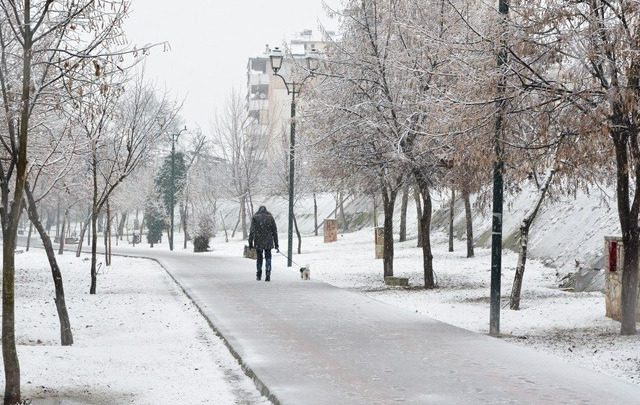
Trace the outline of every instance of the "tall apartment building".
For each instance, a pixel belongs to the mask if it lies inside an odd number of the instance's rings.
[[[249,58],[247,69],[247,108],[249,112],[249,117],[258,122],[262,122],[267,120],[268,101],[272,77],[270,64],[268,54]]]
[[[288,137],[289,131],[291,98],[281,78],[274,76],[269,59],[270,50],[268,44],[263,54],[249,58],[247,66],[247,107],[249,116],[252,121],[251,127],[256,136],[267,137],[269,145],[282,148],[288,146]],[[291,56],[300,64],[304,65],[304,59],[313,48],[322,53],[326,44],[319,34],[314,34],[313,30],[304,30],[291,40],[287,46],[288,50],[281,69],[279,73],[286,78],[289,83],[295,78]]]

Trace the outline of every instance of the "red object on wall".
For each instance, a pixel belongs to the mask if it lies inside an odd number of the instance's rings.
[[[613,271],[612,272],[617,270],[617,251],[618,243],[615,241],[611,241],[609,247],[609,271]]]

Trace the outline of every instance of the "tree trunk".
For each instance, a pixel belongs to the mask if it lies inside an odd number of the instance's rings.
[[[630,165],[628,151],[629,137],[636,134],[629,135],[625,130],[612,131],[612,139],[615,146],[616,158],[616,174],[617,180],[616,189],[619,219],[621,228],[624,250],[621,303],[621,335],[637,335],[636,322],[638,283],[638,250],[640,246],[640,230],[638,226],[639,202],[640,196],[636,191],[632,204],[630,200],[631,189],[640,190],[639,168],[637,162],[634,166],[635,183],[631,188],[630,179]],[[620,122],[623,129],[625,127],[623,118],[619,118],[613,122]],[[617,116],[622,116],[623,112],[619,112]]]
[[[24,18],[20,27],[22,51],[22,88],[20,104],[19,133],[15,133],[14,120],[9,119],[9,134],[16,140],[14,153],[9,158],[15,161],[15,172],[2,178],[0,185],[2,202],[0,212],[0,221],[2,225],[3,248],[2,269],[3,276],[2,307],[2,347],[5,381],[4,404],[9,405],[21,403],[20,378],[20,370],[16,347],[15,334],[15,251],[18,227],[23,203],[25,186],[27,181],[28,147],[30,120],[32,105],[32,75],[33,35],[31,18],[30,3],[25,3]],[[13,177],[15,181],[12,196],[9,184]],[[6,10],[6,2],[2,6]]]
[[[105,257],[105,266],[111,266],[111,221],[112,221],[109,201],[107,198],[106,203],[106,218],[104,231],[103,236],[104,241]]]
[[[3,256],[2,281],[3,285],[2,296],[2,347],[5,381],[4,404],[9,405],[20,403],[21,399],[20,384],[20,366],[16,348],[15,329],[15,252],[19,219],[22,198],[16,190],[20,200],[8,203],[8,191],[5,185],[2,192],[3,207],[11,207],[8,214],[2,214],[3,242]]]
[[[465,188],[463,191],[463,196],[465,211],[466,233],[467,257],[468,258],[474,257],[474,244],[473,229],[472,214],[470,200],[470,194]]]
[[[47,208],[46,211],[47,218],[45,227],[48,234],[51,234],[51,229],[54,222],[53,217],[51,213],[51,210]]]
[[[91,245],[92,235],[91,237],[92,232],[92,228],[90,226],[88,227],[87,228],[87,245],[89,246]],[[87,221],[90,225],[91,221],[92,210],[90,206],[89,210],[88,221]]]
[[[183,213],[182,217],[183,223],[183,230],[184,236],[183,249],[187,249],[187,243],[189,239],[188,226],[188,193],[185,198]]]
[[[519,310],[523,278],[526,264],[528,245],[528,236],[531,226],[537,215],[551,183],[552,182],[555,171],[551,170],[547,175],[543,186],[539,191],[538,198],[531,209],[522,221],[520,228],[520,247],[519,254],[512,290],[510,301],[510,309],[515,310]]]
[[[108,222],[108,226],[107,230],[108,236],[107,240],[108,244],[108,251],[107,249],[108,255],[108,264],[106,265],[110,266],[112,262],[112,225],[111,218],[110,218]],[[109,213],[109,217],[112,217],[111,216]]]
[[[65,234],[67,223],[68,214],[68,210],[65,210],[65,213],[63,217],[63,221],[61,231],[59,235],[59,244],[58,255],[62,255],[64,251],[65,239]]]
[[[420,192],[417,187],[414,191],[414,197],[416,208],[417,220],[418,224],[417,237],[417,247],[423,247],[423,233],[421,224],[422,214],[422,205],[421,201]]]
[[[382,191],[384,215],[384,245],[383,249],[384,277],[393,276],[394,243],[393,236],[393,215],[397,191],[395,190],[390,190],[384,186]]]
[[[248,218],[252,218],[254,214],[254,208],[252,196],[250,189],[247,192],[248,199],[247,197],[249,212]]]
[[[220,214],[221,220],[225,236],[225,242],[229,242],[228,232],[225,224],[224,217],[221,212]]]
[[[89,213],[86,219],[83,223],[81,229],[79,238],[78,242],[78,246],[76,250],[76,257],[80,257],[82,250],[84,239],[85,232],[87,231],[91,218],[91,210],[89,210]]]
[[[348,232],[349,230],[349,223],[345,214],[344,207],[344,194],[341,190],[339,193],[339,206],[340,214],[343,225],[343,230]]]
[[[32,225],[36,227],[43,244],[51,270],[54,284],[55,294],[55,302],[60,324],[60,334],[62,346],[69,346],[73,344],[73,337],[68,313],[67,309],[61,272],[55,256],[53,245],[50,238],[45,229],[40,219],[33,195],[28,187],[24,188],[28,203],[29,201],[27,212]]]
[[[294,226],[298,241],[298,246],[297,253],[300,254],[301,254],[301,250],[302,240],[300,232],[297,224],[297,220],[295,214],[293,217]]]
[[[29,228],[27,238],[26,247],[26,251],[28,252],[30,248],[30,244],[32,233],[33,225],[30,221]]]
[[[58,197],[56,212],[56,237],[59,238],[60,238],[60,201]]]
[[[425,288],[431,289],[436,287],[433,266],[433,257],[430,240],[430,228],[432,213],[432,204],[430,196],[430,192],[428,189],[421,193],[423,196],[423,215],[421,219],[423,259],[424,277]]]
[[[449,211],[449,242],[448,251],[453,253],[454,249],[454,220],[455,198],[455,191],[452,187],[451,191],[451,195]]]
[[[435,282],[435,278],[433,268],[433,256],[430,241],[430,230],[432,211],[432,202],[430,196],[430,191],[428,179],[422,173],[419,169],[414,169],[414,175],[415,177],[422,196],[422,215],[420,219],[420,227],[422,231],[423,268],[424,272],[424,278],[425,288],[432,289],[436,287]]]
[[[637,334],[636,327],[636,314],[638,290],[638,268],[639,262],[638,251],[640,248],[640,236],[637,230],[628,232],[627,241],[623,235],[624,257],[623,263],[624,269],[622,278],[621,319],[621,335],[633,335]]]
[[[375,193],[373,196],[373,224],[374,228],[378,227],[377,203],[377,199]]]
[[[116,228],[115,226],[116,231],[116,235],[115,239],[116,243],[116,246],[118,246],[118,241],[120,237],[119,230],[118,232],[119,224],[119,220],[118,213],[116,212],[114,220],[116,224]],[[111,241],[110,244],[112,243]]]
[[[130,229],[129,225],[130,215],[127,215],[127,219],[126,219],[124,228],[124,232],[121,236],[121,238],[126,235],[127,237],[127,242],[129,242],[129,229]]]
[[[313,193],[314,213],[314,232],[315,236],[318,236],[318,208],[317,204],[316,193]]]
[[[96,294],[97,282],[97,254],[98,232],[97,226],[98,226],[98,194],[97,163],[95,140],[92,144],[92,164],[93,188],[91,214],[91,262],[90,273],[91,277],[90,294]]]
[[[167,238],[169,245],[170,252],[174,250],[174,240],[173,236],[174,232],[174,225],[173,227],[170,220],[169,223],[167,227]]]
[[[244,195],[241,199],[240,204],[241,204],[240,211],[241,222],[242,226],[242,230],[243,240],[247,240],[248,238],[247,226],[246,215],[246,198]]]
[[[20,369],[15,340],[15,259],[14,254],[16,243],[16,238],[12,232],[3,232],[3,301],[2,324],[2,347],[5,377],[5,382],[4,405],[12,405],[20,402]]]
[[[96,294],[97,276],[97,247],[98,239],[97,224],[98,222],[97,213],[93,213],[91,220],[91,268],[90,272],[91,278],[90,290],[90,294]]]
[[[82,250],[84,239],[85,234],[90,222],[90,218],[89,218],[84,222],[81,227],[80,234],[76,251],[76,257],[80,257]]]
[[[108,247],[108,256],[107,254],[108,261],[107,265],[110,266],[112,262],[112,238],[111,223],[109,223],[109,228],[107,229],[108,235],[107,241]]]
[[[143,233],[145,222],[145,220],[144,215],[140,223],[139,233],[140,239],[140,243],[142,243]]]
[[[125,232],[125,225],[128,218],[128,216],[127,212],[122,212],[117,231],[118,233],[118,237],[122,240],[123,240],[123,236]]]
[[[510,300],[510,309],[519,311],[520,307],[521,291],[527,256],[528,246],[528,235],[531,224],[524,219],[520,227],[520,246],[516,270],[514,278]]]
[[[410,190],[408,184],[406,184],[403,189],[403,193],[401,203],[400,229],[399,230],[399,242],[403,242],[407,240],[407,211],[409,195]]]
[[[238,215],[237,221],[233,229],[232,233],[231,238],[234,238],[238,227],[241,221],[243,208],[242,209],[242,205],[241,205],[239,214]]]

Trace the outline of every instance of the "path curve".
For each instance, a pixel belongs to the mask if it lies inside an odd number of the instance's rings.
[[[359,294],[316,281],[304,281],[291,269],[274,269],[271,284],[254,280],[254,262],[247,259],[204,254],[199,255],[159,250],[151,253],[129,248],[118,248],[119,253],[154,259],[162,265],[194,302],[224,340],[261,391],[276,404],[302,405],[476,404],[640,404],[640,387],[615,378],[569,364],[565,360],[452,326],[375,300]]]

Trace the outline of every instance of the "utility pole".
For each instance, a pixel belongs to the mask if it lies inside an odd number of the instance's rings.
[[[170,210],[170,224],[169,243],[170,251],[173,251],[174,221],[175,192],[175,145],[176,137],[172,134],[171,165],[171,190],[170,195],[171,199]]]
[[[506,26],[509,10],[509,0],[499,0],[500,23],[502,26],[499,51],[497,57],[497,68],[500,75],[496,91],[496,101],[497,107],[495,123],[495,160],[493,170],[493,206],[492,229],[491,268],[490,311],[490,336],[496,336],[500,334],[500,310],[501,276],[502,232],[503,200],[503,171],[504,167],[502,143],[506,105],[505,95],[506,91],[507,50],[506,37]]]
[[[289,156],[289,181],[288,179],[289,186],[288,217],[287,262],[287,267],[292,267],[293,245],[293,229],[294,207],[294,190],[295,154],[295,134],[296,124],[295,120],[296,112],[296,94],[300,90],[295,88],[297,83],[293,82],[291,87],[292,89],[291,114],[290,133]]]

